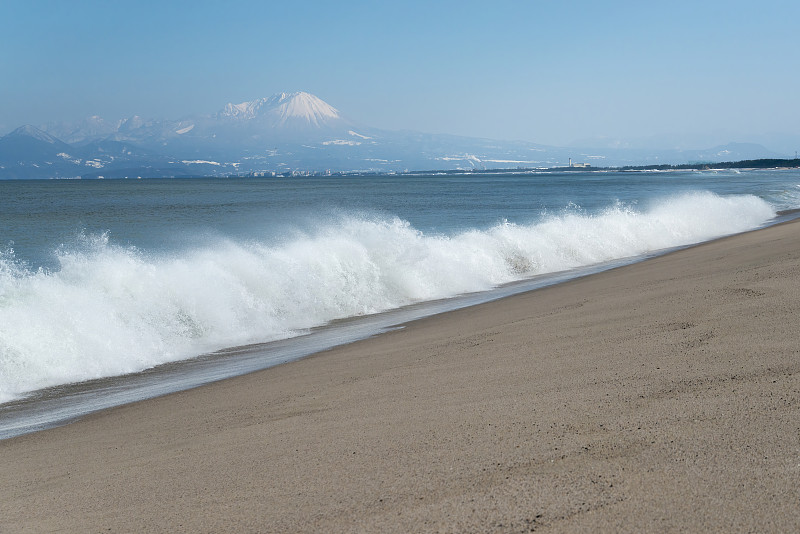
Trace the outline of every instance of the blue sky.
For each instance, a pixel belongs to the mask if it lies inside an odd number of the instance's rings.
[[[95,114],[111,119],[129,116],[176,118],[193,113],[213,113],[230,101],[241,102],[283,91],[308,90],[357,123],[378,127],[561,144],[592,137],[631,139],[671,134],[703,140],[742,141],[774,132],[800,135],[800,68],[800,2],[767,0],[758,2],[499,1],[312,2],[94,1],[1,0],[0,17],[0,132],[50,120],[73,120]]]

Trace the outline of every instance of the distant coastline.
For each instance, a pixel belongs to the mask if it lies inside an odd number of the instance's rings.
[[[373,176],[400,175],[416,176],[423,175],[453,175],[472,174],[476,175],[507,174],[591,173],[596,172],[663,172],[727,170],[784,169],[800,168],[800,158],[790,159],[766,158],[728,162],[703,162],[683,164],[635,165],[617,166],[592,166],[588,165],[556,167],[528,167],[506,168],[472,169],[417,170],[404,172],[363,170],[343,171],[300,171],[296,170],[283,172],[261,171],[246,173],[234,173],[212,176],[201,174],[176,172],[176,169],[130,168],[101,171],[72,178],[51,178],[56,179],[126,179],[149,178],[184,179],[215,178],[296,178],[300,177]]]
[[[271,177],[324,176],[363,176],[402,175],[417,176],[421,175],[500,174],[513,174],[526,173],[539,174],[571,172],[576,173],[599,172],[636,172],[679,171],[703,171],[720,170],[791,169],[800,168],[800,158],[786,159],[765,158],[759,159],[715,163],[711,162],[703,162],[683,164],[635,165],[605,167],[586,165],[563,167],[524,167],[512,168],[427,170],[399,172],[352,171],[330,172],[301,172],[271,173]],[[239,175],[239,177],[260,177],[264,174],[251,173],[247,175]]]
[[[724,170],[734,169],[739,170],[762,169],[789,169],[800,168],[800,158],[786,159],[765,158],[765,159],[744,160],[732,162],[723,162],[717,163],[705,162],[682,164],[636,165],[599,167],[587,165],[564,167],[500,169],[482,169],[435,171],[417,171],[405,173],[410,175],[433,174],[495,174],[529,172],[536,173],[551,173],[574,172],[580,173],[593,172],[683,171]]]
[[[703,163],[672,165],[625,166],[617,168],[624,171],[629,170],[699,170],[726,169],[761,169],[784,168],[796,168],[800,167],[800,159],[796,158],[792,159],[766,159],[744,160],[732,162],[710,163]]]

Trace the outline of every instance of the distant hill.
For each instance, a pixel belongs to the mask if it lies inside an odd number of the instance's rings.
[[[519,141],[505,141],[404,131],[387,131],[353,123],[325,101],[309,93],[283,93],[237,104],[228,103],[216,113],[171,120],[151,120],[136,116],[117,121],[109,121],[96,116],[72,124],[56,123],[41,127],[23,126],[0,139],[0,179],[93,177],[224,176],[265,173],[322,172],[397,172],[421,170],[548,168],[568,165],[570,161],[598,166],[655,165],[727,161],[782,157],[757,144],[733,143],[703,150],[555,147]]]

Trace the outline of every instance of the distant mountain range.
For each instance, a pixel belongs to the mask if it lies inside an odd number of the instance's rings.
[[[340,115],[338,110],[314,95],[297,91],[237,104],[229,103],[213,115],[199,115],[178,120],[146,120],[136,116],[113,122],[95,116],[76,123],[54,123],[37,127],[23,126],[0,138],[0,179],[53,178],[112,178],[252,175],[333,172],[397,172],[421,170],[536,168],[566,166],[571,162],[602,166],[697,163],[785,157],[758,144],[733,143],[704,150],[630,148],[616,146],[556,147],[518,141],[505,141],[404,131],[388,131],[355,124]]]

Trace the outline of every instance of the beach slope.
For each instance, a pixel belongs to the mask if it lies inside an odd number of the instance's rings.
[[[548,288],[414,322],[398,330],[265,371],[99,413],[69,425],[0,442],[0,532],[222,532],[485,532],[800,531],[800,223],[793,222],[720,240]]]

